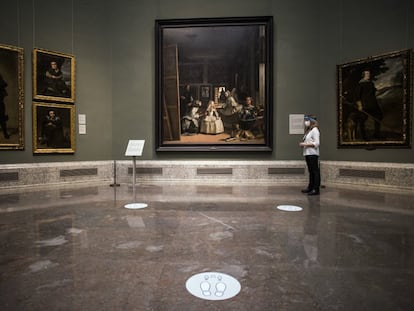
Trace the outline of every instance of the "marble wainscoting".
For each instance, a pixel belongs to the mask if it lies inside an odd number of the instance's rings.
[[[268,183],[284,185],[288,184],[303,185],[307,184],[307,169],[304,161],[235,161],[199,160],[191,161],[175,160],[171,161],[136,160],[136,183],[174,182],[198,184],[206,183],[223,184],[247,184]],[[33,186],[96,183],[109,184],[115,183],[132,184],[133,160],[118,160],[116,161],[96,161],[14,164],[0,165],[0,189]],[[414,192],[414,164],[331,161],[321,161],[321,167],[322,185],[329,186],[365,188],[369,190],[392,190]]]
[[[10,188],[36,186],[67,185],[86,183],[85,184],[109,182],[113,180],[113,161],[83,161],[79,162],[60,162],[38,163],[12,164],[0,165],[0,188]]]
[[[220,184],[235,183],[239,184],[250,183],[278,183],[282,184],[303,183],[306,174],[305,163],[301,161],[203,161],[136,161],[136,182],[167,182],[198,183],[209,182]],[[118,182],[125,183],[132,183],[133,164],[132,161],[117,161],[117,168]]]
[[[321,168],[322,182],[327,185],[345,187],[373,190],[375,191],[392,190],[414,192],[414,164],[394,163],[366,162],[327,161],[321,161]]]

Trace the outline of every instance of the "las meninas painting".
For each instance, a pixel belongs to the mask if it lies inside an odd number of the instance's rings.
[[[157,151],[272,151],[272,145],[272,34],[272,17],[244,17],[242,18],[230,18],[163,20],[156,20],[156,73],[156,90],[157,98],[156,109]]]

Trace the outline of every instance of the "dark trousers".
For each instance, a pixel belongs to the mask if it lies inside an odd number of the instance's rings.
[[[308,169],[309,175],[309,180],[308,189],[310,190],[314,190],[319,191],[320,185],[320,171],[319,160],[319,156],[315,155],[306,155],[305,158]]]

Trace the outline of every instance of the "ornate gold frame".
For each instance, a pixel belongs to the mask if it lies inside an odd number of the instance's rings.
[[[35,48],[33,51],[33,78],[32,76],[33,84],[33,98],[37,100],[58,101],[63,102],[74,103],[75,99],[75,58],[73,55],[50,51],[45,49]],[[45,76],[47,68],[48,69],[52,61],[57,62],[58,63],[58,67],[63,73],[63,81],[67,87],[63,90],[56,91],[47,84]]]
[[[68,104],[57,104],[37,102],[33,102],[33,153],[38,154],[49,153],[75,153],[75,109],[74,105]],[[56,115],[62,119],[62,133],[55,136],[53,136],[53,142],[48,140],[47,134],[42,131],[42,128],[44,120],[41,116],[45,117],[51,110],[55,111]]]
[[[14,124],[16,127],[9,131],[10,138],[6,139],[2,133],[0,133],[0,150],[24,150],[24,55],[23,48],[6,45],[0,45],[0,72],[7,84],[7,96],[5,97],[6,113],[8,119],[7,124]]]

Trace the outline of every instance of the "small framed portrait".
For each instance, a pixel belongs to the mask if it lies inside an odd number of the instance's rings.
[[[33,153],[75,153],[75,109],[74,105],[66,104],[55,104],[40,102],[33,102]]]
[[[273,148],[273,75],[273,18],[269,16],[245,17],[157,20],[155,25],[156,55],[156,95],[155,119],[156,129],[156,151],[213,151],[255,151],[271,152]]]
[[[24,73],[24,56],[23,49],[18,47],[4,45],[0,45],[0,126],[1,130],[0,135],[0,150],[24,150],[24,85],[23,81]]]
[[[337,66],[338,122],[338,148],[364,148],[368,149],[383,148],[411,148],[412,114],[412,50],[408,49],[362,59],[343,64]]]
[[[33,98],[36,100],[58,101],[63,102],[74,103],[75,99],[75,59],[72,55],[35,48],[33,51]]]
[[[207,85],[201,85],[200,88],[200,98],[204,100],[208,100],[211,99],[211,86]]]

